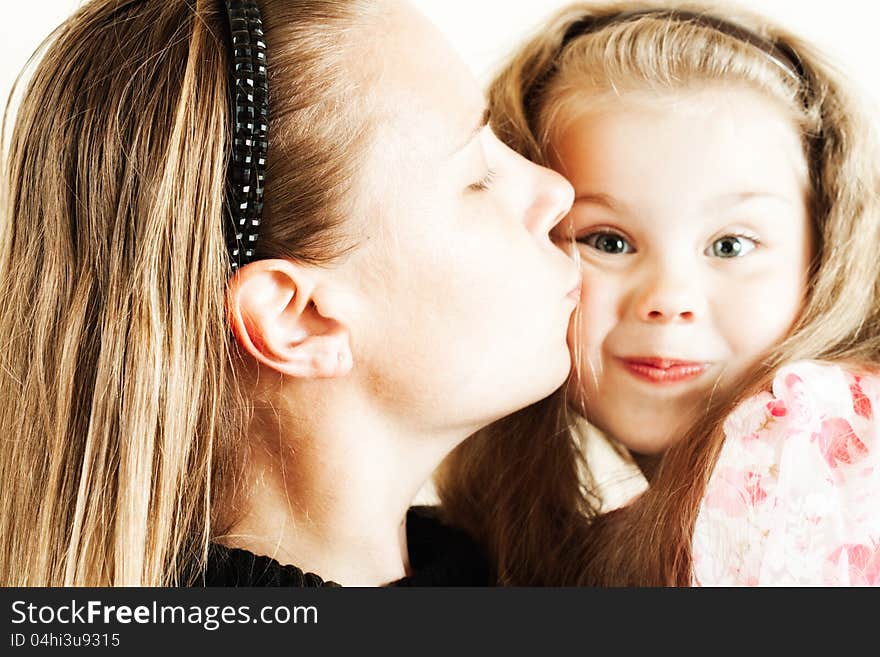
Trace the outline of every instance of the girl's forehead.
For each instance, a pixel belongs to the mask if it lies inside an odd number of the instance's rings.
[[[794,110],[766,91],[744,81],[713,81],[709,80],[674,87],[643,84],[628,86],[619,86],[610,82],[606,85],[580,85],[572,81],[546,100],[539,113],[539,123],[542,132],[552,138],[565,129],[570,121],[586,114],[641,112],[654,115],[672,114],[697,120],[714,114],[723,113],[733,105],[741,109],[747,109],[750,115],[787,122],[797,130],[800,122]]]
[[[689,90],[673,95],[664,94],[654,102],[645,94],[608,97],[593,105],[588,98],[567,105],[557,116],[561,129],[554,131],[548,151],[551,164],[570,179],[576,187],[620,184],[647,191],[667,190],[671,194],[685,190],[705,189],[707,193],[747,192],[770,188],[799,197],[807,181],[807,167],[799,128],[782,105],[747,87]]]

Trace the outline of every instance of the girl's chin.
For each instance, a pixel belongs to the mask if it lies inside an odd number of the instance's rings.
[[[672,432],[658,433],[651,435],[646,435],[637,427],[631,430],[618,431],[616,436],[614,431],[610,431],[606,434],[613,437],[629,451],[634,457],[638,455],[647,458],[659,457],[679,440],[684,435],[674,436]]]

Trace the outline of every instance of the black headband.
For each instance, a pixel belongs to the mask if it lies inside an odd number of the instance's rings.
[[[263,195],[268,144],[268,96],[266,46],[260,13],[254,0],[225,0],[231,36],[231,70],[232,148],[227,177],[227,203],[229,218],[225,223],[227,247],[233,272],[254,259],[263,209]]]
[[[556,53],[556,58],[571,41],[580,36],[599,31],[611,25],[629,22],[645,17],[651,17],[689,23],[710,28],[753,46],[759,49],[788,76],[799,85],[805,85],[807,81],[803,64],[797,54],[791,47],[784,43],[771,41],[735,23],[713,16],[696,12],[671,9],[646,9],[585,17],[571,24],[565,33]],[[525,95],[526,107],[531,108],[536,96],[555,72],[555,68],[551,68],[542,76],[533,82]]]

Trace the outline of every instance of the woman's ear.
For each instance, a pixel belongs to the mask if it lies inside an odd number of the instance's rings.
[[[270,259],[253,262],[238,270],[227,286],[226,306],[229,323],[238,341],[247,353],[263,364],[290,377],[303,378],[328,378],[344,376],[351,370],[353,363],[348,327],[336,318],[322,314],[322,304],[316,293],[319,287],[322,270],[306,267],[283,259]]]

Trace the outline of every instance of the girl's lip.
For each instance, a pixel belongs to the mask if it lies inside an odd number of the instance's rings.
[[[708,368],[708,363],[703,362],[687,361],[657,357],[628,357],[619,359],[630,374],[642,380],[657,384],[665,384],[681,382],[698,377]]]

